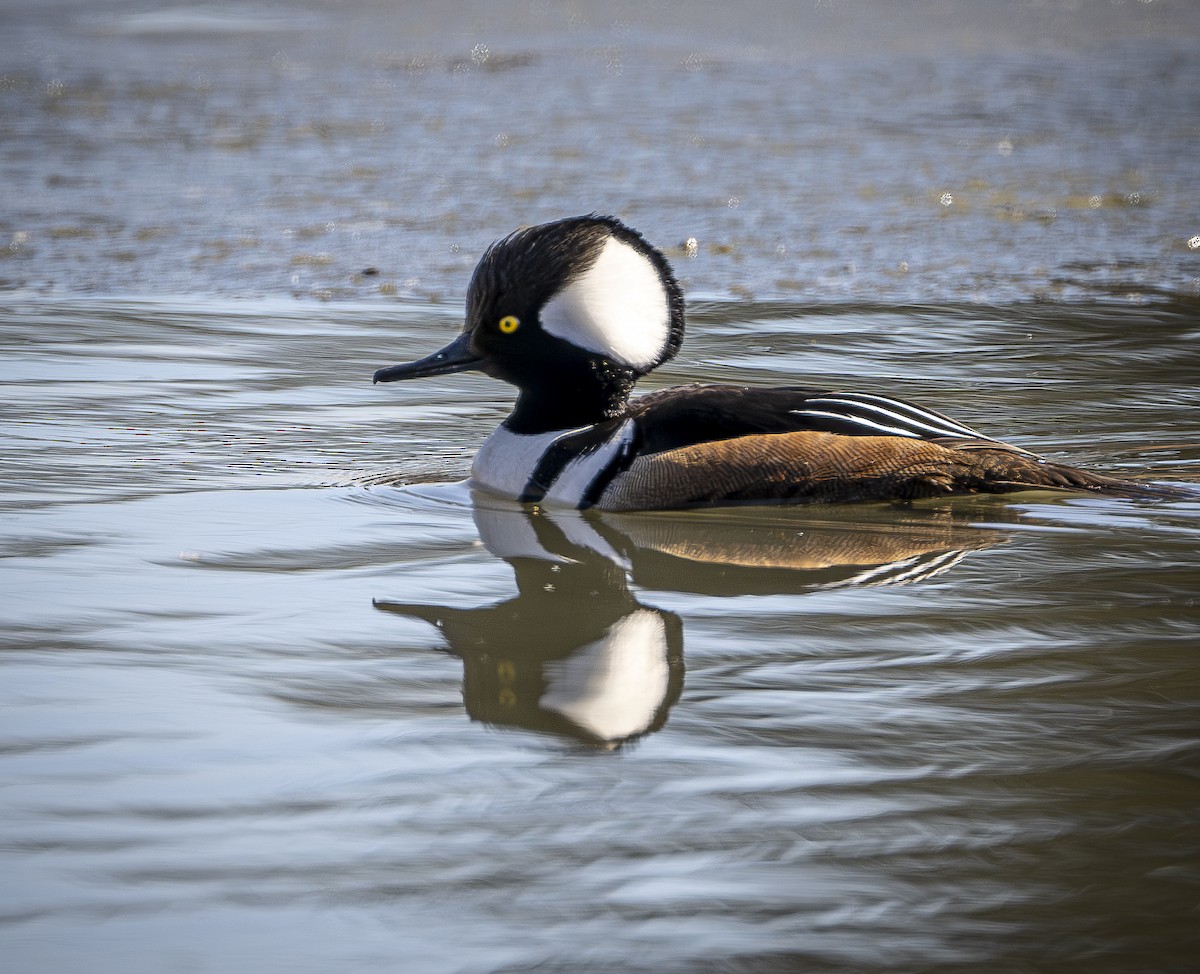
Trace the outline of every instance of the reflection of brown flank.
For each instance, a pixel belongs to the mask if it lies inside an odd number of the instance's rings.
[[[957,524],[838,524],[827,527],[811,527],[805,524],[779,525],[714,524],[695,521],[633,516],[607,516],[604,520],[622,532],[635,546],[693,562],[755,568],[810,570],[844,566],[882,565],[941,551],[983,549],[1001,540],[998,533]]]
[[[939,442],[890,436],[845,436],[816,431],[798,432],[752,435],[698,444],[638,457],[601,497],[598,507],[609,510],[638,510],[735,502],[774,501],[827,503],[913,499],[977,493],[1005,493],[1031,489],[1098,490],[1131,496],[1153,496],[1154,486],[1127,482],[1043,460],[1001,444],[975,440],[946,440]]]

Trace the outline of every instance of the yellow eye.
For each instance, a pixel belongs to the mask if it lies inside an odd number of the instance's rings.
[[[498,323],[498,327],[501,332],[505,334],[511,334],[518,330],[520,323],[518,318],[511,315],[507,315],[500,319]]]

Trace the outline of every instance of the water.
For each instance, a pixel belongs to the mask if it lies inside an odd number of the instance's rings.
[[[692,305],[685,351],[644,388],[693,380],[858,385],[915,398],[1056,459],[1168,482],[1196,482],[1200,311],[1196,301],[1195,14],[1163,3],[1030,10],[1021,26],[987,22],[986,6],[923,4],[904,22],[755,6],[678,25],[662,14],[516,4],[438,23],[382,5],[185,9],[10,5],[3,37],[3,344],[0,715],[0,948],[11,971],[544,971],[1191,970],[1196,955],[1199,501],[1148,503],[1039,494],[919,504],[602,516],[518,509],[463,487],[470,456],[512,401],[503,385],[466,375],[371,388],[373,369],[439,348],[458,326],[464,283],[481,246],[517,224],[597,208],[615,210],[670,248]]]

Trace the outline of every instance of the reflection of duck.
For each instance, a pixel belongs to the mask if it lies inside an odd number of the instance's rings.
[[[662,728],[683,687],[683,625],[676,614],[640,603],[629,588],[630,579],[643,587],[731,595],[917,581],[951,567],[968,551],[995,543],[995,533],[975,529],[941,511],[875,524],[756,509],[714,516],[694,514],[583,515],[575,511],[528,508],[476,493],[474,514],[485,547],[514,567],[519,595],[494,605],[469,610],[378,599],[376,608],[436,625],[464,666],[464,701],[472,719],[568,736],[595,747],[612,748]]]
[[[661,728],[683,685],[682,624],[675,614],[641,605],[630,594],[621,568],[594,556],[581,561],[545,561],[523,557],[512,559],[519,590],[517,597],[486,607],[467,610],[378,600],[378,609],[423,619],[437,627],[464,664],[464,701],[471,718],[498,725],[515,726],[572,736],[594,746],[611,747]]]
[[[826,508],[815,518],[796,511],[749,508],[712,515],[704,512],[645,514],[605,514],[594,518],[600,530],[624,544],[634,582],[649,588],[669,588],[722,595],[809,591],[824,588],[913,583],[934,576],[957,564],[968,550],[990,546],[998,539],[994,533],[973,528],[945,512],[921,512],[927,515],[899,518],[893,510],[877,521],[865,520],[863,508],[855,509],[855,518],[838,516],[839,509]]]
[[[889,500],[1044,489],[1103,492],[1132,497],[1186,496],[1177,489],[1127,481],[1053,462],[983,434],[930,409],[873,392],[696,384],[658,391],[629,401],[635,382],[674,356],[682,343],[685,323],[683,294],[664,256],[617,218],[592,216],[562,220],[518,231],[494,244],[480,261],[470,282],[465,329],[451,344],[422,360],[377,370],[376,383],[477,370],[516,385],[520,393],[514,411],[484,442],[471,468],[474,482],[498,495],[525,501],[613,511],[664,509],[736,503],[820,503]]]

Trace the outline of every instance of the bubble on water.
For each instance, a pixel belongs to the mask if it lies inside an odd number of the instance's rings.
[[[502,132],[495,135],[494,140],[497,147],[506,148],[510,143],[510,136],[506,133]]]
[[[1103,203],[1102,197],[1098,195],[1093,195],[1089,197],[1088,204],[1091,209],[1099,209]]]
[[[1200,249],[1200,235],[1194,235],[1187,240],[1187,246],[1192,250]]]
[[[471,60],[477,65],[481,65],[488,60],[490,53],[489,48],[481,43],[473,46],[471,53]]]
[[[942,206],[949,207],[954,203],[954,198],[952,194],[948,192],[941,194],[939,201]]]
[[[688,258],[693,259],[697,256],[698,250],[698,240],[694,237],[689,237],[684,244],[684,250],[685,254]]]
[[[733,196],[728,199],[727,204],[728,208],[736,208],[740,206],[741,200],[738,196]]]
[[[1011,155],[1013,151],[1013,144],[1011,140],[1006,137],[997,144],[997,151],[999,155],[1006,157]]]

